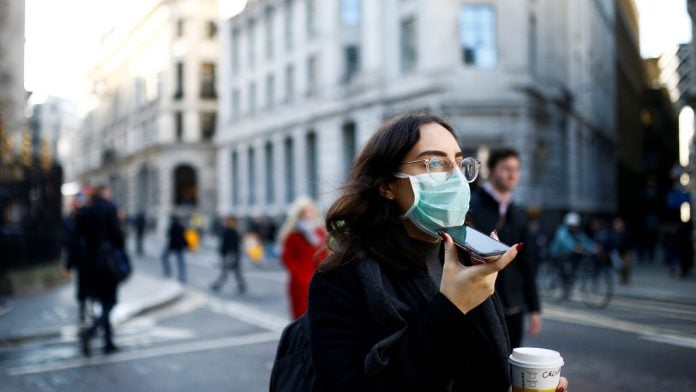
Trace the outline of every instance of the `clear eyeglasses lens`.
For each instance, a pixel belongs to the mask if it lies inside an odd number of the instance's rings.
[[[453,163],[446,159],[434,158],[426,161],[427,169],[433,180],[440,182],[450,178],[455,167]],[[465,179],[469,182],[475,181],[479,173],[480,162],[472,157],[468,157],[457,162],[458,167]],[[438,173],[445,173],[444,176]]]
[[[468,182],[474,182],[478,176],[479,173],[480,163],[476,158],[468,157],[463,159],[463,160],[459,162],[459,167],[463,175]]]

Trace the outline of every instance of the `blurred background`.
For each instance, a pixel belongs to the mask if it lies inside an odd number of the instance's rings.
[[[462,151],[485,162],[491,149],[506,146],[521,152],[521,180],[514,196],[535,223],[540,264],[550,239],[568,211],[578,212],[588,236],[615,217],[624,221],[628,240],[621,265],[613,265],[610,300],[594,307],[577,297],[544,296],[544,330],[526,343],[560,350],[572,391],[655,391],[696,388],[696,280],[692,271],[695,160],[696,48],[692,42],[696,1],[669,0],[0,0],[0,380],[5,391],[122,390],[266,390],[279,333],[291,318],[285,269],[279,257],[277,233],[295,199],[307,195],[323,213],[335,198],[357,153],[383,120],[404,110],[429,110],[442,115],[456,127]],[[118,212],[135,272],[122,287],[113,316],[119,353],[83,358],[77,344],[78,318],[72,278],[61,272],[65,262],[65,219],[89,197],[95,185],[107,185]],[[209,290],[220,270],[219,246],[225,217],[236,216],[246,284]],[[187,236],[186,280],[163,277],[160,258],[170,239],[171,216],[178,218]]]

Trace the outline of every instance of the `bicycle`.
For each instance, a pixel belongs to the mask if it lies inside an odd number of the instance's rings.
[[[548,259],[540,265],[537,282],[542,296],[551,302],[557,303],[571,299],[577,286],[577,293],[582,303],[588,308],[599,309],[607,307],[613,297],[614,287],[613,271],[611,266],[605,263],[596,255],[577,254],[568,258],[562,259]]]

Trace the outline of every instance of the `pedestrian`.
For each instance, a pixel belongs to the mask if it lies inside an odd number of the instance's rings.
[[[327,253],[325,245],[326,234],[321,217],[313,201],[306,197],[299,197],[291,206],[287,217],[279,231],[278,242],[281,247],[281,259],[289,274],[288,290],[293,318],[297,319],[306,312],[309,284],[318,264],[326,257]]]
[[[92,325],[82,328],[80,332],[80,342],[82,351],[85,356],[91,355],[90,341],[99,328],[103,330],[104,338],[104,353],[109,354],[119,350],[113,341],[113,333],[110,318],[110,314],[117,301],[117,294],[118,284],[112,277],[105,273],[100,260],[105,249],[110,248],[124,250],[124,239],[117,213],[117,208],[109,201],[110,195],[109,189],[104,186],[97,186],[91,198],[89,205],[80,209],[75,218],[77,232],[84,244],[84,266],[80,271],[81,279],[88,288],[89,292],[99,301],[101,310],[99,317],[95,319]]]
[[[167,277],[171,277],[171,267],[169,259],[171,253],[175,254],[177,263],[178,279],[181,283],[186,283],[186,272],[185,257],[184,253],[188,246],[184,233],[185,230],[178,217],[173,214],[170,219],[170,225],[168,231],[168,241],[162,256],[163,273]]]
[[[557,228],[550,246],[550,255],[556,262],[560,263],[561,276],[563,280],[564,292],[564,298],[570,297],[571,285],[573,275],[577,269],[581,259],[586,256],[593,256],[598,254],[598,246],[583,230],[581,226],[581,217],[575,212],[571,211],[566,214],[563,221]]]
[[[89,279],[84,271],[85,269],[85,244],[77,229],[76,217],[79,211],[86,202],[83,195],[79,194],[72,200],[70,214],[63,219],[63,246],[65,253],[63,276],[70,277],[75,270],[76,282],[76,297],[78,304],[78,318],[80,326],[84,326],[87,320],[87,303],[88,299],[94,296],[89,285]]]
[[[238,222],[235,216],[228,216],[225,220],[223,229],[221,233],[221,238],[219,252],[221,259],[220,273],[218,277],[211,286],[212,291],[218,292],[225,283],[230,270],[233,271],[236,279],[239,294],[244,294],[248,288],[242,272],[242,268],[240,244],[241,239],[237,229]]]
[[[513,194],[519,183],[521,159],[518,152],[510,148],[501,148],[491,151],[487,163],[489,174],[488,180],[472,195],[469,215],[473,226],[485,233],[496,231],[500,240],[506,244],[527,243],[531,245],[518,254],[515,261],[499,273],[496,283],[496,290],[501,300],[510,337],[510,342],[513,348],[520,347],[523,339],[526,317],[528,321],[528,334],[532,336],[538,334],[542,327],[541,308],[534,273],[537,260],[531,259],[528,250],[535,247],[529,243],[534,242],[529,233],[529,226],[525,209],[514,201]]]
[[[136,248],[138,255],[143,256],[144,252],[143,242],[146,225],[146,216],[144,211],[139,211],[136,215],[133,220],[133,225],[135,229],[136,243]]]
[[[475,160],[464,159],[452,127],[434,114],[404,114],[387,122],[372,136],[354,162],[347,185],[328,211],[326,223],[329,232],[331,253],[313,277],[310,288],[307,319],[312,360],[316,376],[316,390],[390,390],[507,392],[511,385],[508,358],[511,349],[499,300],[494,291],[496,274],[515,258],[521,246],[513,246],[503,255],[484,264],[472,265],[467,253],[458,251],[449,235],[438,236],[437,230],[443,227],[463,225],[469,206],[469,182],[474,180],[479,170]],[[563,378],[558,391],[567,389],[567,381]]]

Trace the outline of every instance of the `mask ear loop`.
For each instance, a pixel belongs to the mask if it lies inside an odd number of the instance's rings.
[[[415,176],[403,173],[396,173],[394,176],[398,178],[406,179],[410,179],[409,180],[414,198],[413,204],[411,206],[400,218],[404,220],[409,218],[408,217],[413,211],[416,207],[420,199],[420,190],[417,184],[417,180]]]

